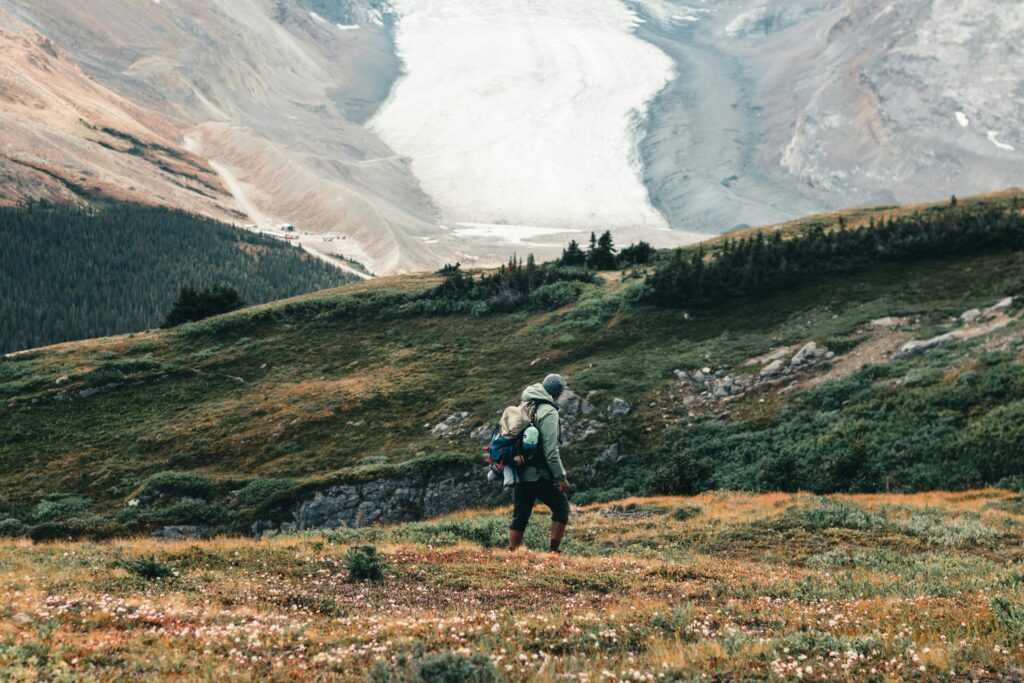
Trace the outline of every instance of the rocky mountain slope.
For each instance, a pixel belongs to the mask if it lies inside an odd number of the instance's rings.
[[[31,26],[32,64],[23,47],[4,51],[12,65],[9,92],[60,90],[76,78],[96,83],[73,97],[129,115],[153,140],[191,160],[207,190],[150,163],[98,148],[72,112],[45,115],[8,97],[6,109],[18,158],[79,180],[98,175],[113,194],[134,193],[272,230],[287,222],[300,228],[303,247],[354,258],[380,273],[432,268],[446,261],[492,263],[529,248],[543,258],[594,228],[614,228],[621,242],[642,238],[666,247],[745,225],[759,225],[859,203],[902,203],[996,190],[1018,184],[1024,170],[1022,66],[1015,47],[1024,19],[1018,2],[932,0],[644,0],[488,5],[421,0],[302,0],[126,1],[0,0],[8,37]],[[5,173],[16,180],[19,195],[68,195],[47,172],[6,160]],[[40,68],[48,59],[62,63],[55,71]]]
[[[174,122],[154,110],[120,96],[95,80],[49,39],[0,9],[0,202],[12,203],[31,198],[76,202],[95,195],[142,201],[153,201],[237,221],[224,187],[206,162],[183,149]]]

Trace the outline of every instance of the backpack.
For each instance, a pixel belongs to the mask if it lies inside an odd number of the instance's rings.
[[[510,406],[503,411],[499,423],[492,432],[488,445],[485,447],[489,481],[502,481],[505,489],[519,484],[519,473],[517,468],[535,457],[542,450],[539,431],[533,423],[539,403],[555,405],[547,401],[534,399],[515,406]]]

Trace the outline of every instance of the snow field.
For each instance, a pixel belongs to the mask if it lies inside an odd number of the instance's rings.
[[[395,0],[398,15],[397,47],[408,71],[370,126],[399,154],[410,157],[413,171],[446,219],[471,223],[566,227],[666,226],[663,218],[653,209],[641,177],[637,149],[640,124],[646,105],[673,75],[673,63],[665,54],[631,34],[638,18],[617,0]]]

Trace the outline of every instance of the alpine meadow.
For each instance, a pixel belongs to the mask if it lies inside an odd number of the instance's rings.
[[[1002,0],[385,0],[0,0],[0,682],[559,683],[1024,683],[1024,132],[1024,3]]]
[[[1022,651],[1021,458],[1024,220],[1019,192],[929,206],[864,210],[816,217],[675,252],[655,252],[611,272],[582,266],[516,260],[496,270],[380,278],[178,326],[13,354],[3,360],[2,462],[5,610],[4,672],[10,676],[116,678],[131,670],[150,676],[453,680],[769,678],[908,679],[1015,676]],[[481,475],[482,449],[501,408],[523,380],[556,368],[572,381],[561,411],[563,457],[573,482],[573,518],[560,556],[503,556],[507,495]],[[541,549],[543,527],[532,525],[525,544]]]

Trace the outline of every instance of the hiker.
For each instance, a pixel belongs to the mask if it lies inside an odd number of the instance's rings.
[[[569,503],[566,493],[570,488],[559,452],[559,418],[557,400],[565,390],[566,383],[562,377],[556,374],[550,374],[540,383],[529,386],[522,394],[523,402],[529,404],[534,413],[533,422],[540,435],[540,454],[525,461],[513,494],[514,505],[513,518],[509,528],[508,548],[513,552],[521,545],[526,527],[538,499],[552,510],[549,552],[560,552],[560,546],[569,518]]]

